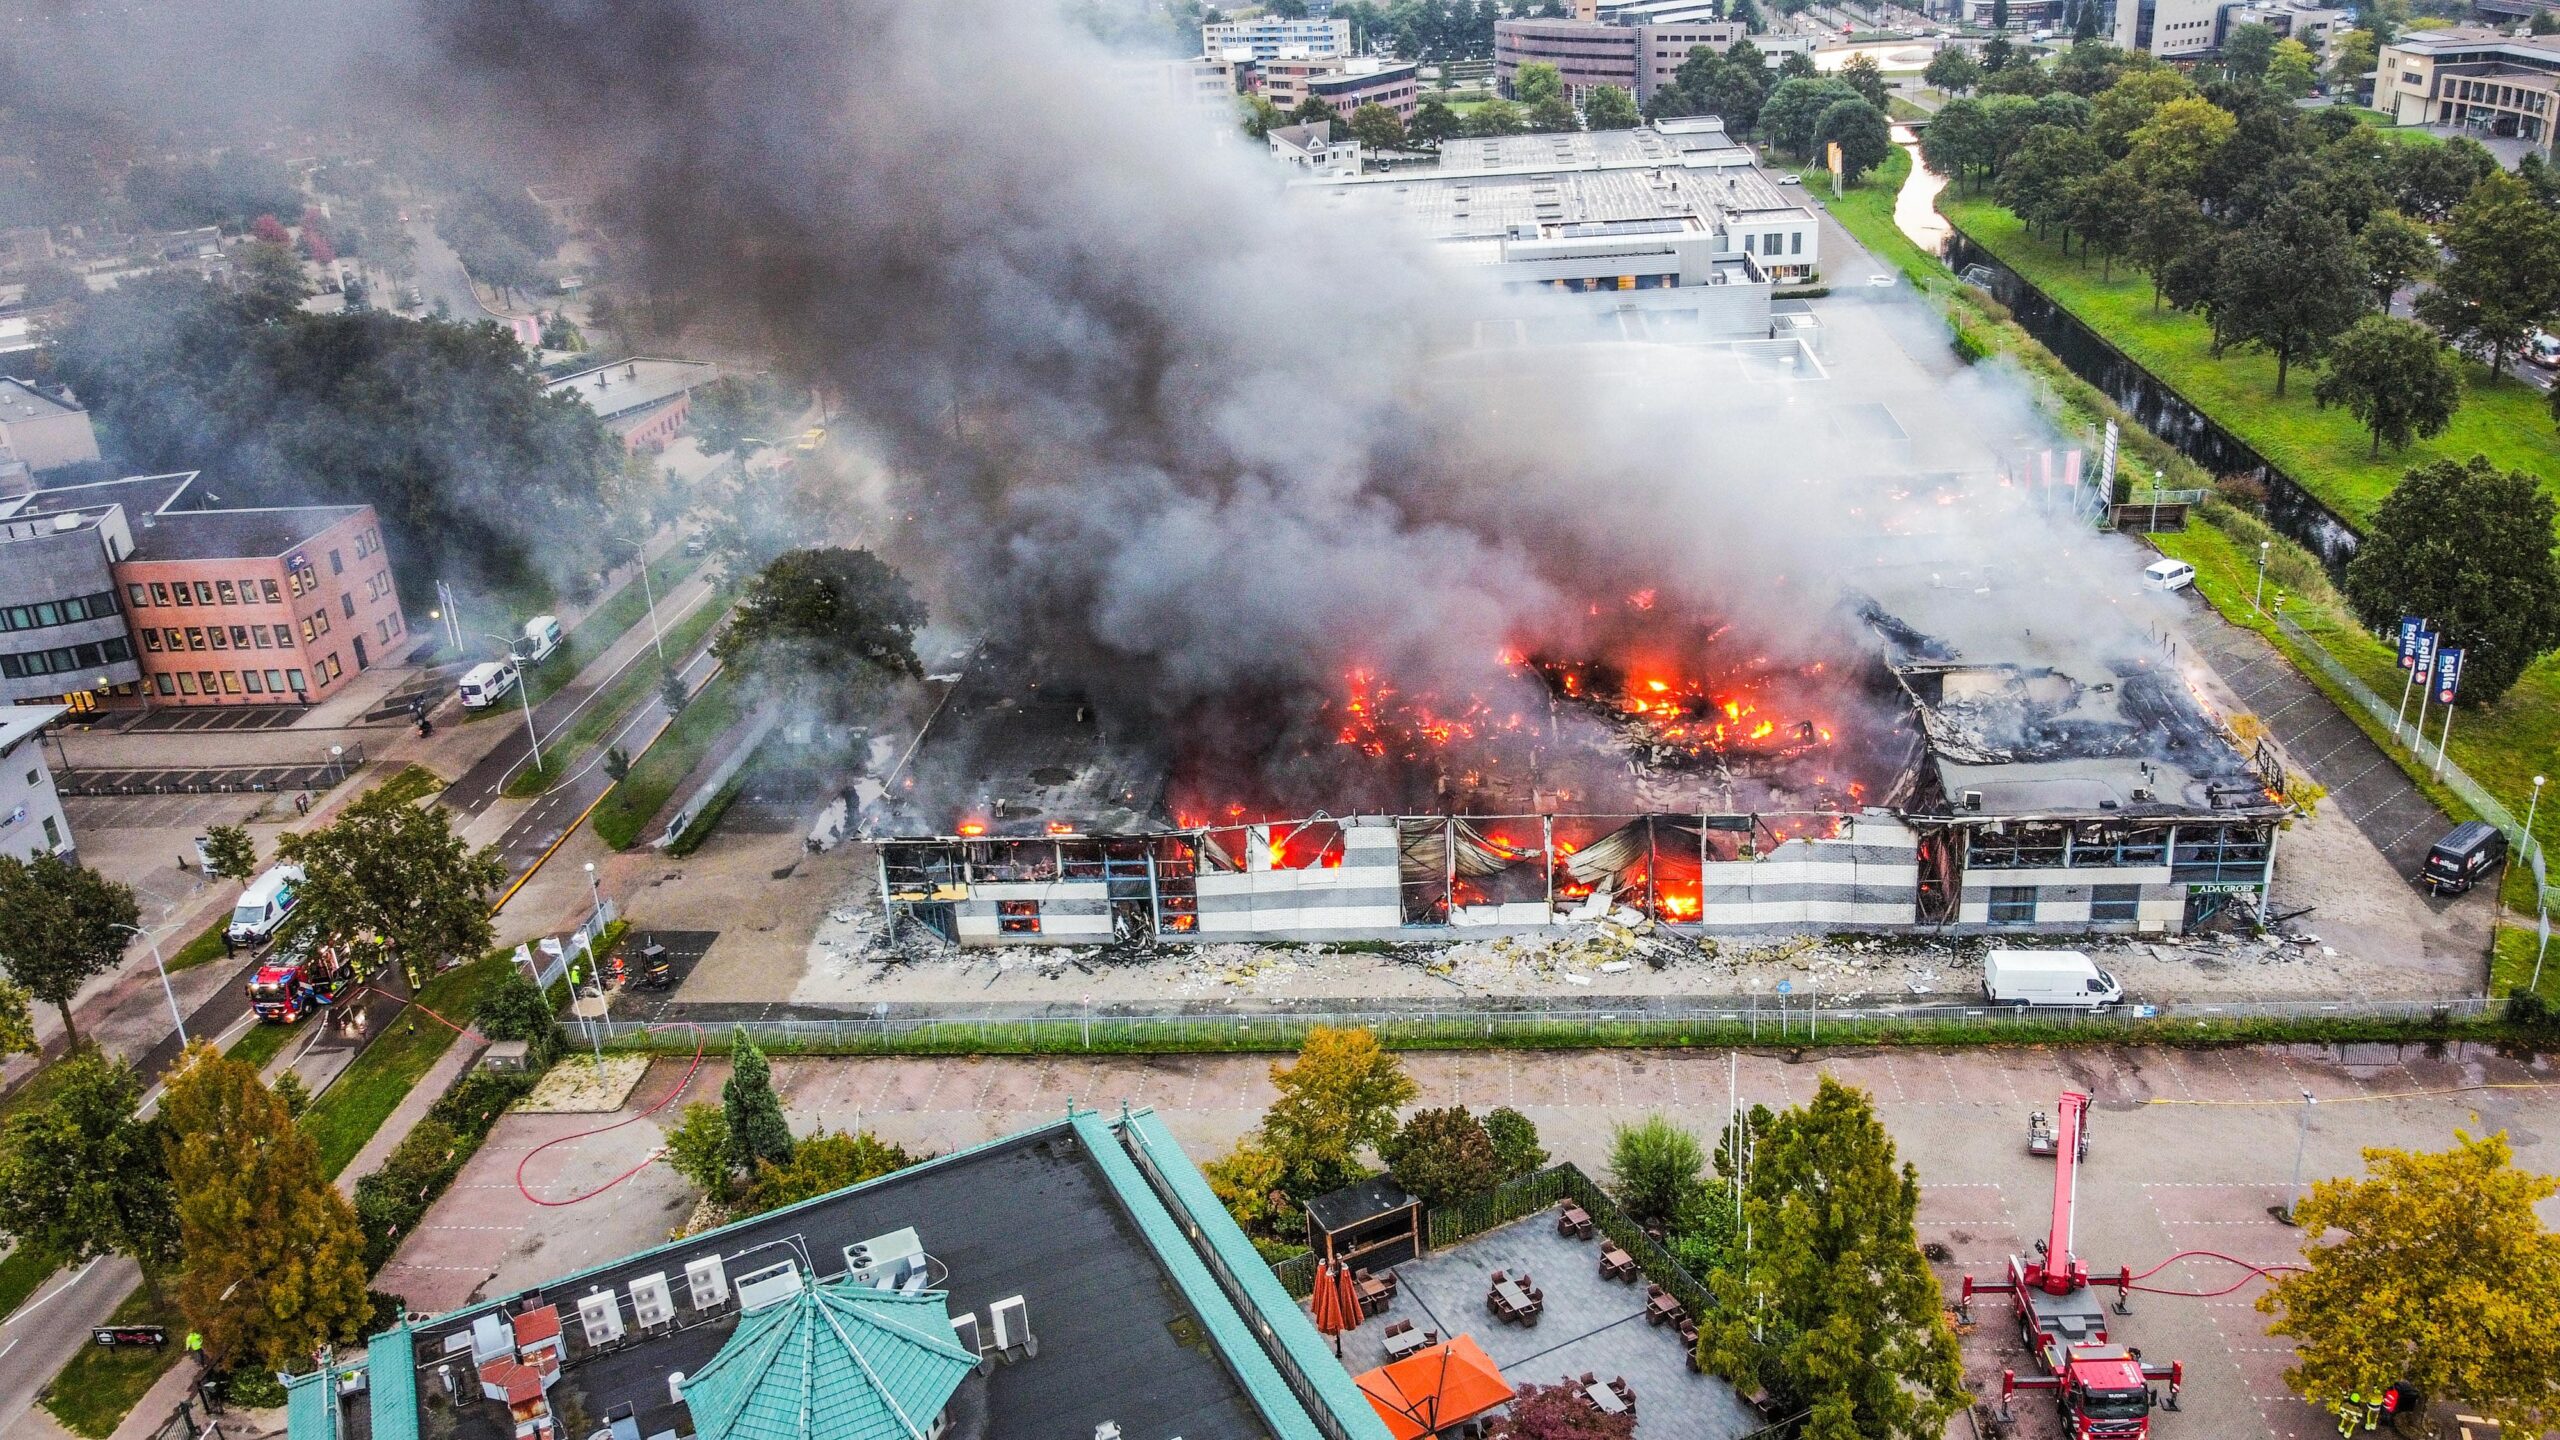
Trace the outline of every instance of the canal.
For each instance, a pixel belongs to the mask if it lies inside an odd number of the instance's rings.
[[[2357,535],[2341,516],[2063,308],[1950,225],[1933,204],[1946,179],[1927,169],[1911,131],[1897,127],[1895,137],[1912,156],[1912,168],[1894,207],[1897,227],[1924,249],[1941,256],[1953,271],[1988,291],[2013,313],[2021,327],[2055,354],[2074,373],[2110,397],[2145,428],[2212,475],[2253,475],[2266,488],[2266,520],[2281,534],[2315,554],[2332,574],[2339,574],[2356,549]]]

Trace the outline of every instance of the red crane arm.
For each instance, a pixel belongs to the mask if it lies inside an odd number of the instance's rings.
[[[2065,1090],[2059,1098],[2055,1136],[2056,1165],[2049,1234],[2042,1269],[2041,1288],[2053,1295],[2067,1295],[2076,1287],[2078,1266],[2073,1250],[2076,1167],[2088,1095]]]

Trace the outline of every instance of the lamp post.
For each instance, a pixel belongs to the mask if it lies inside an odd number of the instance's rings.
[[[2259,559],[2257,582],[2252,608],[2263,612],[2263,603],[2266,571],[2271,545],[2271,541],[2261,541],[2258,547]]]
[[[2540,793],[2546,781],[2546,777],[2540,774],[2532,776],[2532,787],[2525,826],[2526,841],[2529,846],[2538,849],[2538,844],[2533,835],[2533,827]]]
[[[342,783],[344,779],[343,762],[344,748],[342,744],[332,744],[329,752],[332,760],[333,784]]]
[[[530,707],[529,685],[524,681],[520,666],[516,683],[527,729],[529,746],[534,769],[539,772],[543,765],[538,736]],[[484,636],[498,645],[505,656],[511,663],[517,661],[513,641],[483,632]]]
[[[656,613],[653,588],[649,573],[649,559],[645,542],[634,545],[652,629],[653,645],[663,667],[666,659],[663,646],[663,636],[660,619]]]
[[[2298,1114],[2297,1147],[2286,1213],[2288,1224],[2298,1207],[2301,1196],[2301,1176],[2307,1137],[2308,1124],[2312,1110],[2316,1105],[2316,1097],[2306,1089],[2301,1092],[2303,1104]]]
[[[155,964],[172,1016],[175,1028],[182,1050],[190,1043],[184,1027],[183,1017],[174,993],[156,937],[135,926],[115,923],[112,928],[128,932],[146,941],[150,948]]]

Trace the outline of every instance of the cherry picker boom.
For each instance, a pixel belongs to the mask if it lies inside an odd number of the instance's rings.
[[[2024,1388],[2055,1391],[2066,1434],[2074,1440],[2127,1440],[2148,1436],[2151,1411],[2163,1402],[2147,1383],[2154,1378],[2170,1381],[2164,1408],[2176,1411],[2183,1378],[2182,1364],[2145,1365],[2139,1350],[2111,1344],[2097,1286],[2114,1286],[2118,1292],[2113,1311],[2125,1315],[2133,1278],[2128,1266],[2112,1276],[2093,1277],[2073,1249],[2077,1168],[2085,1156],[2088,1095],[2064,1091],[2049,1142],[2056,1168],[2048,1239],[2035,1243],[2035,1257],[2011,1256],[2004,1282],[1979,1282],[1965,1275],[1956,1310],[1967,1321],[1976,1294],[2011,1295],[2022,1339],[2045,1373],[2023,1376],[2004,1370],[1999,1418],[2009,1420],[2011,1393]],[[2031,1150],[2045,1154],[2046,1131],[2031,1131]]]

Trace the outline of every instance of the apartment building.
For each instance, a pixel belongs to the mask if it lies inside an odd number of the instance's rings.
[[[2287,0],[2123,0],[2116,9],[2113,42],[2122,48],[2145,51],[2164,60],[2197,59],[2217,54],[2233,30],[2250,23],[2265,24],[2281,38],[2295,38],[2318,52],[2347,20],[2345,10]]]
[[[1286,55],[1313,56],[1348,56],[1353,54],[1349,21],[1310,16],[1299,19],[1268,16],[1202,25],[1203,55],[1215,58],[1244,50],[1252,60],[1276,59]]]
[[[1324,101],[1338,115],[1348,119],[1354,111],[1367,104],[1380,105],[1408,123],[1412,120],[1419,104],[1418,66],[1412,62],[1388,63],[1371,60],[1355,60],[1341,73],[1308,78],[1304,93]]]
[[[2508,36],[2478,26],[2406,33],[2379,51],[2373,105],[2404,125],[2451,125],[2485,136],[2524,140],[2551,154],[2553,147],[2554,90],[2560,87],[2560,36]]]
[[[1578,98],[1592,87],[1606,85],[1628,90],[1641,104],[1671,82],[1693,49],[1703,46],[1722,53],[1747,36],[1748,28],[1736,22],[1705,18],[1648,20],[1637,18],[1655,12],[1633,7],[1622,12],[1626,20],[1509,19],[1496,22],[1495,75],[1500,92],[1510,95],[1520,65],[1539,61],[1556,66],[1569,92]],[[1774,37],[1752,37],[1765,56],[1800,47]]]

